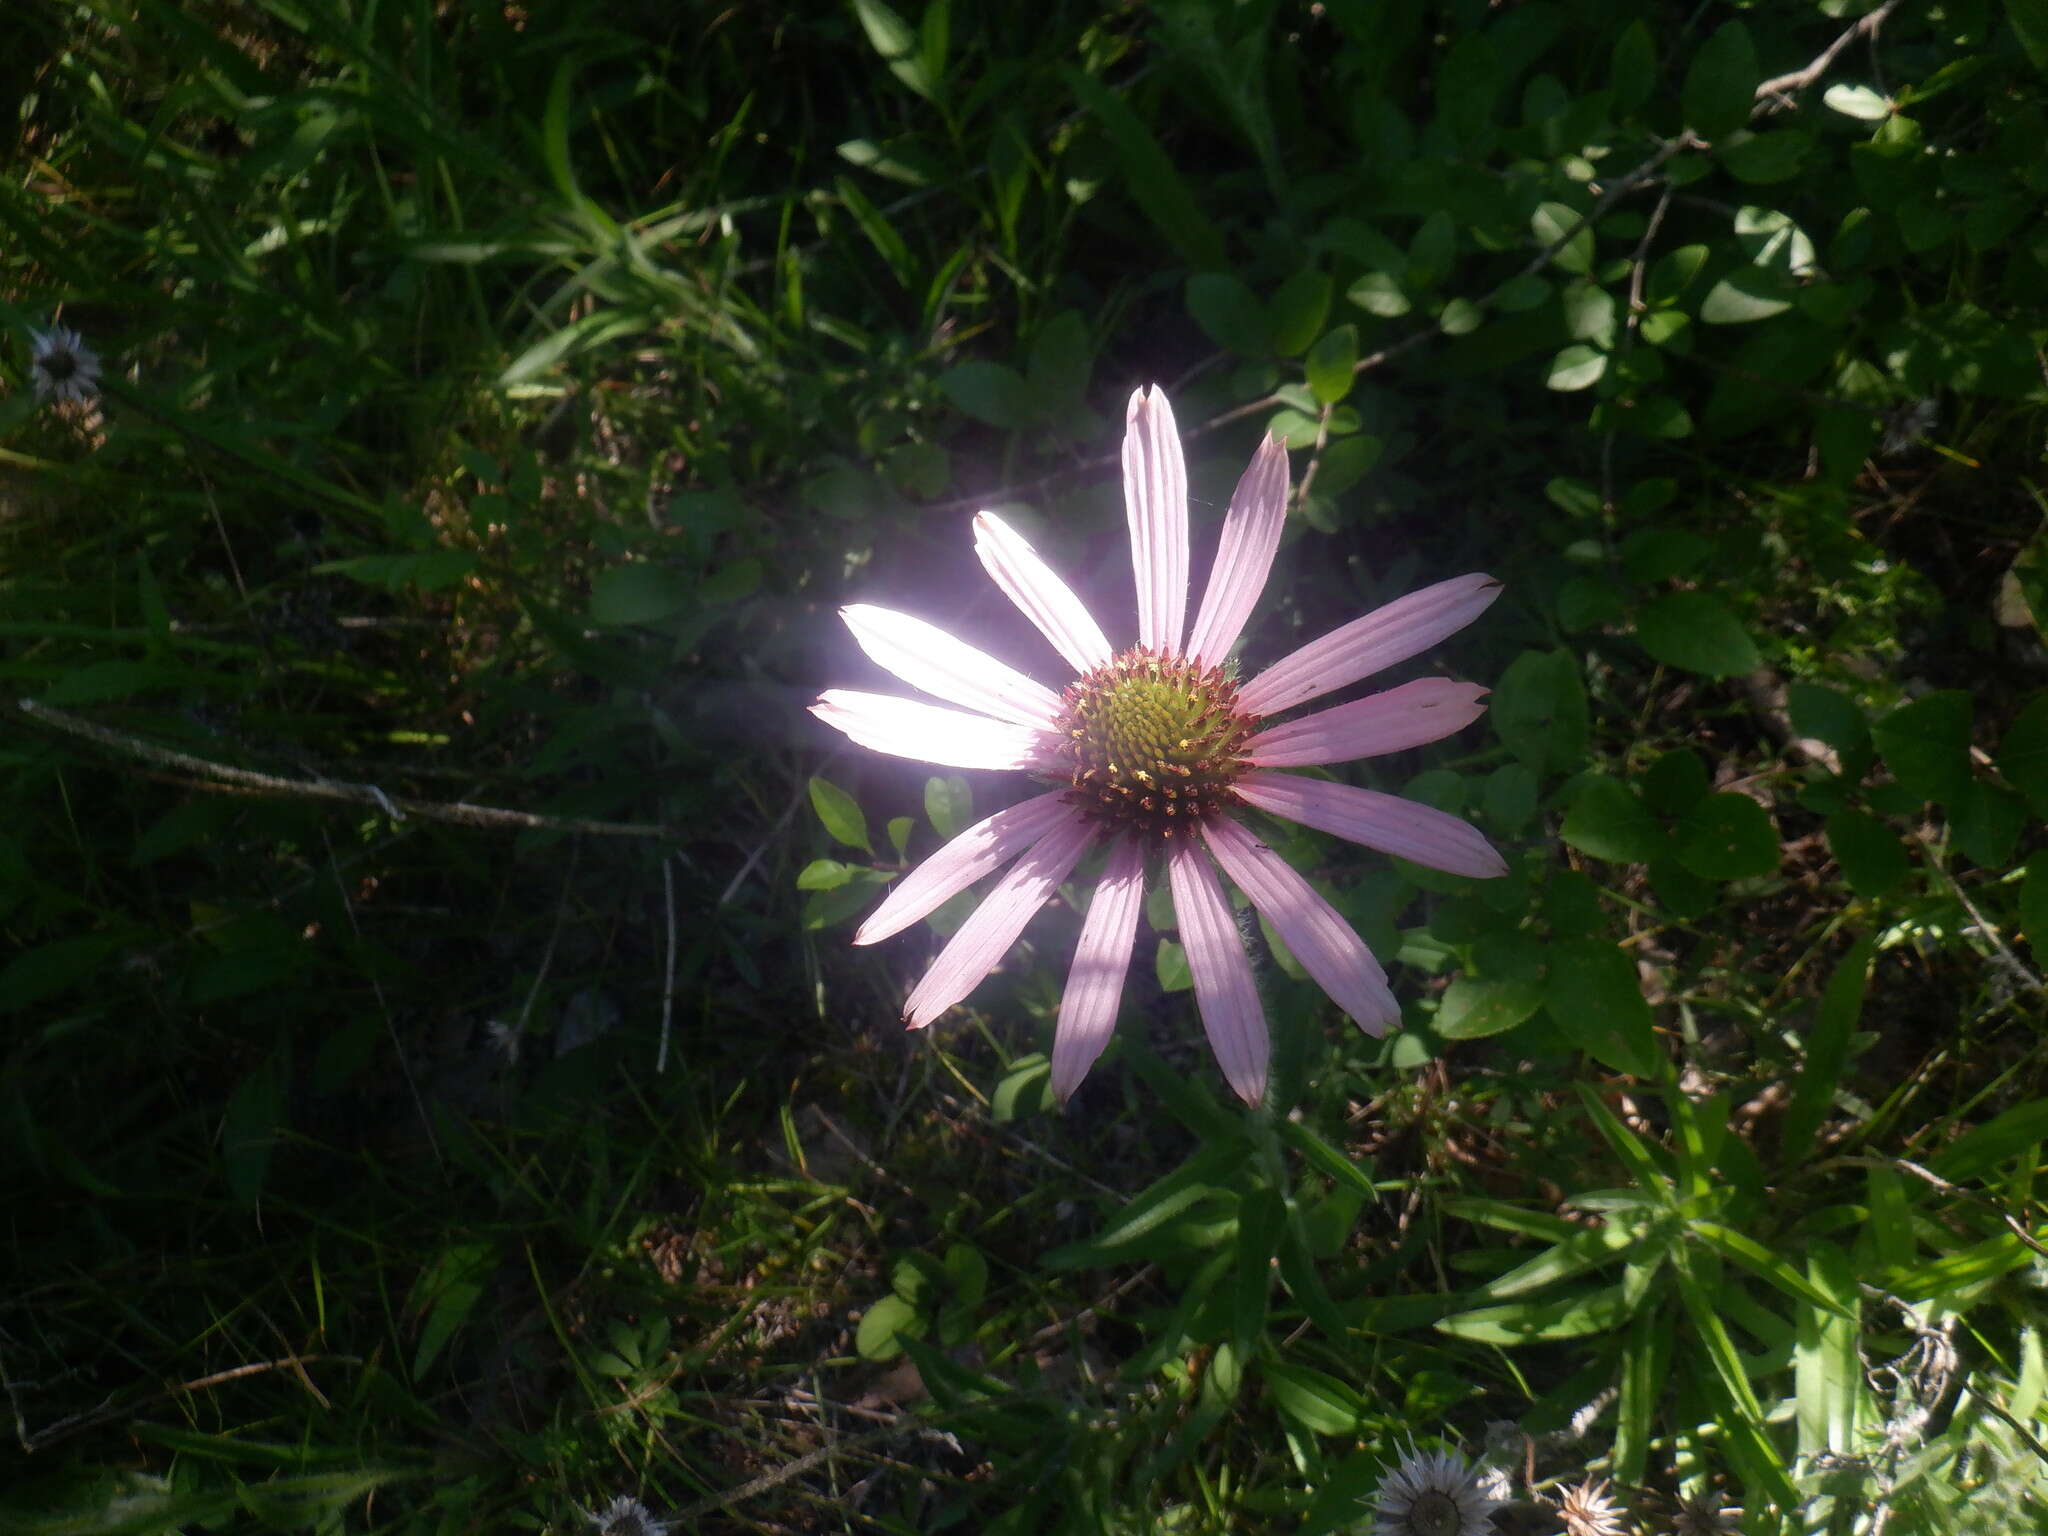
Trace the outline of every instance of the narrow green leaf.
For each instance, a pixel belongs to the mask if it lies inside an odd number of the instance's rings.
[[[1199,270],[1221,269],[1226,265],[1223,239],[1200,209],[1190,188],[1142,118],[1120,97],[1090,75],[1070,68],[1061,72],[1081,104],[1096,118],[1115,152],[1133,200],[1189,264]]]
[[[1848,1061],[1849,1043],[1861,1014],[1868,972],[1878,936],[1870,933],[1856,942],[1835,970],[1819,1004],[1806,1043],[1806,1058],[1788,1103],[1781,1139],[1781,1157],[1788,1168],[1799,1165],[1807,1156],[1820,1125],[1831,1108]]]

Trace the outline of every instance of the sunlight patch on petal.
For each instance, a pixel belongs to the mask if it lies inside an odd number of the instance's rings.
[[[854,690],[828,690],[811,706],[810,713],[870,750],[946,766],[989,769],[1030,769],[1045,767],[1050,740],[1041,731],[941,706]]]
[[[869,657],[910,685],[951,703],[1021,725],[1040,728],[1049,726],[1061,707],[1058,697],[1042,685],[922,619],[871,605],[856,604],[843,608],[839,614]]]

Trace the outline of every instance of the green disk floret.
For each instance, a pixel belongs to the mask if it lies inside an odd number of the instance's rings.
[[[1066,691],[1056,728],[1062,740],[1061,753],[1071,766],[1070,783],[1080,803],[1105,824],[1164,838],[1192,834],[1199,824],[1235,802],[1234,782],[1248,765],[1241,759],[1242,747],[1262,722],[1238,708],[1236,684],[1222,670],[1138,646],[1074,681]]]

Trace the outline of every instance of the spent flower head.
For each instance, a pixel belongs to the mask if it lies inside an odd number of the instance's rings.
[[[1588,1476],[1582,1483],[1563,1492],[1560,1513],[1568,1536],[1626,1536],[1627,1529],[1624,1512],[1611,1496],[1611,1480],[1604,1479],[1597,1481]]]
[[[657,1520],[639,1500],[630,1496],[615,1496],[603,1509],[596,1511],[578,1511],[594,1526],[597,1536],[665,1536],[670,1528],[669,1523]]]
[[[30,328],[31,343],[30,374],[37,399],[83,400],[98,392],[99,358],[84,342],[79,333],[61,326],[52,326],[48,331]]]
[[[1117,1014],[1150,865],[1163,865],[1204,1026],[1227,1079],[1248,1103],[1263,1098],[1271,1049],[1253,976],[1218,869],[1243,890],[1313,979],[1366,1031],[1379,1035],[1400,1016],[1382,968],[1335,908],[1238,819],[1249,809],[1288,819],[1438,869],[1483,878],[1506,872],[1501,856],[1466,822],[1394,796],[1279,770],[1337,763],[1435,742],[1479,717],[1483,687],[1430,677],[1277,724],[1274,718],[1423,652],[1472,621],[1496,599],[1501,584],[1482,574],[1459,576],[1396,600],[1305,645],[1240,684],[1227,662],[1266,581],[1284,524],[1289,490],[1286,447],[1268,436],[1237,486],[1202,602],[1189,625],[1189,538],[1184,457],[1169,404],[1157,388],[1132,395],[1122,459],[1137,598],[1136,644],[1117,649],[1074,593],[1015,532],[987,511],[975,518],[976,549],[986,570],[1066,662],[1074,677],[1059,693],[916,617],[862,604],[841,614],[866,654],[907,683],[957,708],[836,688],[821,695],[812,712],[867,748],[952,767],[1025,770],[1057,786],[978,822],[901,880],[854,936],[863,945],[897,934],[982,877],[1005,870],[979,908],[959,926],[905,1003],[907,1024],[922,1028],[962,1000],[984,979],[1091,848],[1107,855],[1083,924],[1056,1026],[1051,1085],[1062,1098],[1073,1092],[1106,1044]]]
[[[1411,1446],[1392,1471],[1384,1475],[1374,1499],[1374,1536],[1472,1536],[1491,1529],[1493,1513],[1502,1503],[1488,1491],[1481,1471],[1453,1448],[1422,1452]]]

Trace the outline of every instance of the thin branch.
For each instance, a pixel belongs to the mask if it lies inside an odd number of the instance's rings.
[[[484,829],[540,830],[601,835],[664,838],[672,836],[672,829],[660,824],[619,823],[539,814],[458,802],[435,802],[390,795],[374,785],[335,780],[286,778],[228,765],[152,743],[30,699],[17,700],[18,711],[37,722],[157,766],[182,770],[223,785],[273,795],[325,800],[374,807],[396,822],[410,817]],[[195,787],[216,788],[213,783]]]
[[[1790,96],[1810,85],[1826,72],[1840,54],[1859,36],[1874,35],[1898,4],[1900,0],[1884,0],[1883,4],[1859,19],[1802,69],[1765,80],[1757,86],[1754,94],[1757,105],[1751,112],[1752,118],[1766,115],[1795,105]]]

